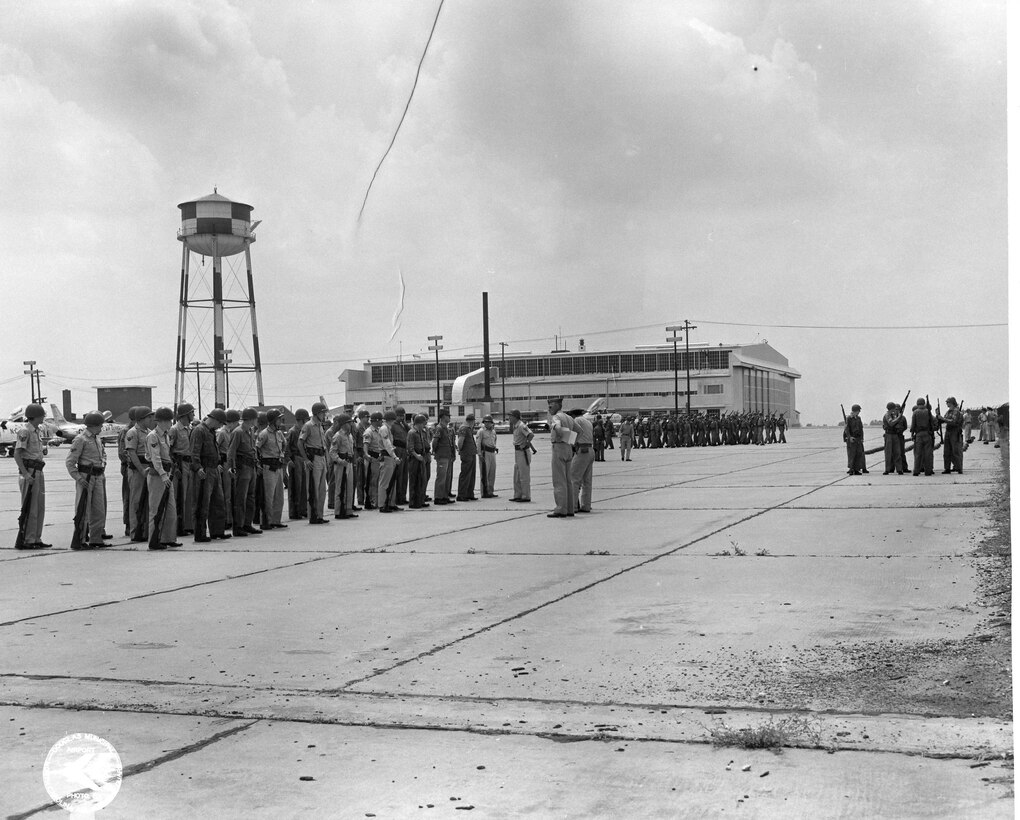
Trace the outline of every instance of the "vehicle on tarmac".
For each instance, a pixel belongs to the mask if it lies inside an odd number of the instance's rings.
[[[527,422],[527,426],[534,432],[550,432],[550,425],[548,419],[538,419]]]
[[[62,440],[71,443],[76,436],[85,431],[86,427],[83,423],[68,422],[56,405],[49,403],[50,413],[46,421],[56,426],[56,436],[60,441],[52,441],[53,446],[59,446]],[[99,436],[101,441],[105,444],[117,440],[121,430],[126,429],[126,425],[111,422],[112,414],[109,410],[101,413],[106,420],[101,429]]]
[[[0,420],[0,456],[13,456],[14,447],[18,432],[29,424],[24,414],[26,408],[22,406],[15,409],[7,419]],[[59,435],[56,425],[51,420],[45,419],[39,427],[40,438],[45,446],[58,445],[62,440]]]

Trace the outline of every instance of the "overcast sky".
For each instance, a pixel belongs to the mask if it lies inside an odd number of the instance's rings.
[[[446,349],[481,350],[481,291],[489,291],[492,351],[545,351],[561,333],[572,350],[583,336],[589,350],[666,342],[665,326],[687,318],[698,323],[690,341],[714,344],[767,340],[801,371],[796,400],[804,423],[835,423],[840,405],[860,402],[867,420],[907,391],[976,404],[1007,399],[1006,49],[1005,2],[605,2],[445,0],[406,119],[357,222],[364,193],[404,109],[439,2],[93,1],[4,3],[0,43],[0,254],[5,297],[0,367],[0,411],[29,400],[23,359],[37,359],[51,401],[71,387],[77,412],[93,409],[96,384],[152,383],[157,404],[172,401],[181,250],[177,204],[213,192],[251,204],[261,224],[252,252],[267,402],[305,407],[321,393],[334,405],[344,397],[337,374],[370,358],[422,353],[431,334],[443,334]],[[404,310],[395,322],[401,274],[406,285]],[[923,329],[835,329],[843,326]]]

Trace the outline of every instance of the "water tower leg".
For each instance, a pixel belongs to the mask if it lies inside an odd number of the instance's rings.
[[[213,310],[214,338],[213,342],[214,372],[214,405],[224,407],[226,395],[224,371],[224,359],[223,355],[224,345],[223,289],[222,280],[222,258],[216,254],[213,259]]]
[[[247,280],[253,347],[253,357],[258,399],[259,406],[265,406],[260,353],[256,316],[256,307],[253,283],[252,266],[250,254],[250,244],[245,245],[245,254],[247,274]]]
[[[189,250],[186,243],[182,243],[182,260],[180,290],[176,364],[175,371],[174,408],[183,401],[183,389],[182,380],[185,372],[186,342],[186,330],[188,303],[189,271]]]

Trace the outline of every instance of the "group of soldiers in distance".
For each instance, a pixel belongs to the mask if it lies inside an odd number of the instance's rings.
[[[974,421],[972,412],[964,410],[953,396],[946,399],[947,409],[943,415],[940,401],[934,411],[927,397],[917,399],[908,421],[905,414],[909,392],[902,403],[889,402],[882,420],[883,434],[883,446],[867,452],[864,447],[864,425],[860,415],[861,405],[854,404],[844,426],[843,437],[847,450],[847,474],[852,475],[868,474],[865,455],[883,450],[885,458],[883,475],[894,473],[902,475],[909,471],[905,454],[910,449],[905,440],[906,432],[910,433],[914,456],[912,475],[934,475],[934,451],[941,447],[943,451],[943,474],[963,473],[963,453],[974,439],[971,434]],[[984,408],[978,417],[982,443],[995,442],[1000,423],[1008,424],[994,408]]]
[[[695,411],[689,413],[683,411],[659,414],[653,413],[646,417],[627,419],[634,425],[635,448],[682,447],[786,443],[786,431],[788,424],[784,414],[768,413],[757,411],[739,413],[735,411],[721,416],[711,416],[706,413]]]

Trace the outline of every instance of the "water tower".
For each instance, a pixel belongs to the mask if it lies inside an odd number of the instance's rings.
[[[252,206],[230,200],[214,190],[213,194],[180,205],[182,224],[177,236],[183,247],[182,258],[174,404],[188,400],[205,413],[216,404],[225,407],[232,403],[236,406],[264,403],[250,248],[256,238],[252,230],[260,223],[251,223]],[[202,257],[200,264],[192,264],[192,256]],[[209,373],[213,374],[211,394],[209,390]],[[211,270],[205,262],[211,257]],[[236,379],[232,390],[231,375]],[[208,397],[203,407],[203,393]],[[240,261],[243,252],[244,270]]]

